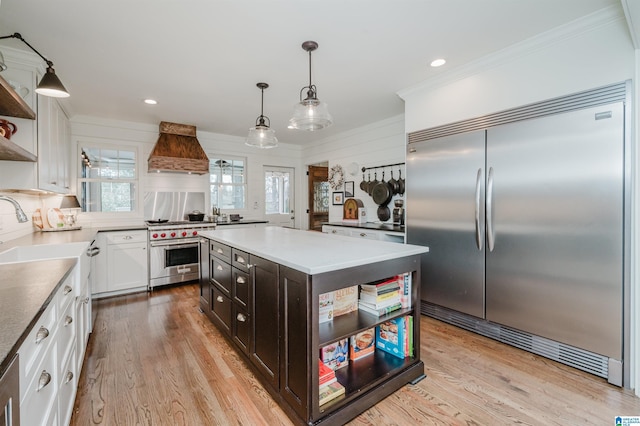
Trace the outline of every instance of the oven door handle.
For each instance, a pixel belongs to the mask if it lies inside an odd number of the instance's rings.
[[[184,241],[178,241],[156,242],[150,242],[150,246],[152,247],[173,246],[189,246],[187,245],[199,246],[199,240],[192,240],[186,241],[182,240]]]

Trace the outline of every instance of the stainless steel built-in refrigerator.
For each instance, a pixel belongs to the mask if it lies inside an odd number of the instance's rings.
[[[620,385],[622,380],[623,337],[624,187],[624,102],[616,101],[497,125],[441,136],[428,132],[409,139],[407,158],[407,243],[429,245],[429,256],[422,256],[422,304],[434,312],[444,306],[444,317],[454,323],[467,322],[470,328],[485,328],[487,335],[522,331],[498,340],[527,340],[526,344],[516,345],[536,352],[534,345],[548,345],[541,353],[562,361],[564,350],[578,360],[568,364],[582,364],[581,357],[593,358],[592,353],[603,357],[586,362],[606,363],[602,370],[597,364],[594,372]],[[494,324],[507,326],[496,331]]]

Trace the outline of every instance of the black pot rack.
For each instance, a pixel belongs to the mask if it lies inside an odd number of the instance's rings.
[[[384,165],[368,167],[362,167],[362,169],[361,169],[363,173],[368,170],[377,169],[382,169],[390,167],[405,165],[404,161],[400,163],[397,163]]]

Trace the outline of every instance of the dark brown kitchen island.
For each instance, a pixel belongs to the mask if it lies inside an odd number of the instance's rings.
[[[321,348],[375,327],[388,321],[411,317],[419,319],[419,285],[411,285],[410,305],[379,317],[360,310],[356,310],[323,323],[319,322],[319,295],[343,289],[372,283],[405,273],[413,283],[420,283],[420,257],[428,248],[377,241],[360,241],[352,238],[274,227],[259,228],[202,232],[208,240],[201,245],[203,277],[201,281],[200,304],[202,310],[234,344],[271,394],[294,422],[302,424],[343,424],[408,383],[424,377],[424,366],[417,349],[405,357],[398,357],[379,349],[371,356],[349,362],[347,366],[336,371],[337,380],[345,389],[345,394],[331,402],[319,406],[318,357]],[[412,339],[414,348],[420,347],[419,321],[413,321]]]

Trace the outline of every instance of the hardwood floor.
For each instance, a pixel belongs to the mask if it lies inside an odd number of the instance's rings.
[[[290,425],[290,421],[267,393],[227,341],[198,309],[198,287],[189,285],[154,290],[152,294],[142,293],[105,299],[99,301],[99,312],[80,378],[71,425]],[[408,385],[351,421],[350,425],[497,425],[518,424],[533,425],[613,425],[616,415],[640,415],[640,400],[630,391],[615,387],[596,377],[423,316],[421,320],[421,353],[427,377],[416,385]]]

